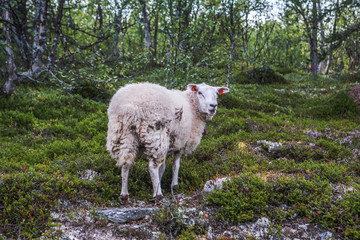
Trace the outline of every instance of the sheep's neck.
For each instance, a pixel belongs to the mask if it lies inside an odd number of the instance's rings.
[[[194,95],[190,95],[192,110],[193,116],[191,130],[190,137],[188,143],[188,148],[189,148],[187,152],[191,152],[195,150],[198,145],[199,144],[206,126],[206,120],[205,122],[206,117],[203,116],[198,110],[198,103],[195,98]]]

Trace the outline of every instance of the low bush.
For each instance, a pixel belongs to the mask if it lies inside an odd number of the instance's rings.
[[[88,189],[92,185],[70,175],[60,171],[47,168],[40,165],[36,167],[22,167],[20,172],[16,174],[6,174],[1,177],[0,186],[0,195],[2,211],[0,213],[0,232],[4,233],[11,238],[22,238],[33,239],[41,235],[46,228],[51,224],[51,220],[50,211],[54,209],[60,199],[68,199],[76,201],[82,200],[83,194],[88,194]]]
[[[286,66],[279,66],[275,68],[277,70],[275,71],[283,75],[295,72],[295,68],[294,67]]]
[[[236,177],[229,182],[225,183],[223,189],[213,192],[205,197],[207,204],[216,206],[218,209],[216,216],[217,218],[235,223],[249,221],[260,216],[268,210],[269,193],[265,182],[256,176],[243,174]]]
[[[334,199],[333,191],[327,180],[322,180],[315,175],[310,181],[302,177],[296,177],[284,176],[274,179],[270,182],[266,182],[256,175],[240,174],[224,184],[223,188],[205,196],[204,204],[213,206],[217,209],[216,218],[233,223],[248,221],[264,216],[273,219],[274,223],[280,223],[289,220],[295,216],[301,217],[307,222],[318,223],[335,231],[344,230],[343,234],[350,239],[357,239],[360,230],[358,226],[360,210],[360,199],[357,192],[345,194],[344,198]]]
[[[255,68],[249,71],[247,75],[250,82],[250,83],[265,84],[270,84],[279,83],[283,84],[287,82],[285,78],[280,74],[274,71],[271,67],[265,66],[263,67]]]
[[[351,97],[346,89],[342,89],[337,92],[333,94],[316,99],[314,105],[308,110],[310,114],[316,117],[320,118],[343,117],[354,117],[359,116],[360,110],[357,105]]]

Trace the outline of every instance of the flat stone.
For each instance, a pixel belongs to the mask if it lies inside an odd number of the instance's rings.
[[[105,218],[110,221],[116,223],[125,223],[138,220],[143,219],[145,216],[150,214],[156,210],[155,208],[110,208],[112,209],[99,210],[95,213],[101,217]]]

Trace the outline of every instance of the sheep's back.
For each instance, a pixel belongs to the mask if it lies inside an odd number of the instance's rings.
[[[132,106],[137,109],[141,111],[140,117],[150,119],[148,118],[166,117],[166,116],[170,117],[175,114],[175,107],[173,101],[173,96],[170,96],[172,91],[158,85],[153,84],[149,83],[140,83],[138,84],[131,84],[119,89],[113,97],[110,103],[108,111],[109,116],[116,116],[124,114],[123,111],[123,106]]]

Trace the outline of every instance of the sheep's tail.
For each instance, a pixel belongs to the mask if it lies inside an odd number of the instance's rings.
[[[117,160],[117,164],[116,165],[120,167],[126,164],[132,165],[135,160],[138,150],[139,143],[138,142],[138,136],[136,132],[139,128],[142,116],[141,111],[136,107],[132,105],[124,105],[118,108],[116,114],[109,114],[109,120],[108,127],[107,142],[106,146],[111,156]]]

